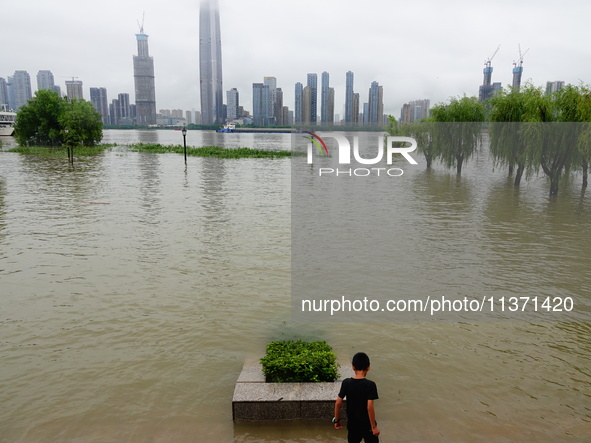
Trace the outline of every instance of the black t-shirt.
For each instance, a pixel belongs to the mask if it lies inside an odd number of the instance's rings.
[[[364,379],[346,378],[342,383],[339,394],[339,397],[347,400],[346,406],[347,414],[347,428],[365,430],[371,429],[367,407],[368,400],[374,400],[378,399],[377,387],[374,381],[363,378]]]

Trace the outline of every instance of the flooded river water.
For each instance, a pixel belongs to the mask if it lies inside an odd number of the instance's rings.
[[[122,145],[138,142],[183,143],[177,131],[106,131],[103,141],[120,145],[97,156],[78,158],[72,170],[66,160],[0,152],[0,442],[314,442],[345,441],[346,431],[335,431],[329,423],[233,424],[231,410],[232,391],[245,358],[262,354],[267,341],[297,337],[327,340],[343,360],[361,349],[370,355],[373,365],[368,377],[377,382],[380,398],[375,404],[383,442],[564,441],[591,441],[591,325],[588,308],[591,303],[591,196],[580,191],[580,176],[565,184],[557,198],[549,199],[547,182],[541,177],[528,179],[519,190],[512,189],[504,171],[495,170],[484,152],[466,164],[461,181],[439,165],[431,173],[416,168],[397,192],[423,204],[406,206],[407,225],[423,231],[423,240],[401,253],[418,282],[405,290],[425,291],[421,282],[439,281],[472,291],[493,290],[572,296],[578,303],[567,321],[329,322],[297,322],[291,317],[291,213],[290,160],[189,158],[186,171],[181,155],[132,153]],[[186,139],[190,146],[216,145],[290,149],[290,136],[281,134],[234,135],[190,130]],[[461,264],[450,270],[437,264],[459,259]],[[4,150],[13,143],[4,139]]]

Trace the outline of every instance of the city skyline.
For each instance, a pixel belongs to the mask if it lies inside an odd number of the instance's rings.
[[[224,63],[223,94],[235,87],[240,93],[240,101],[247,109],[252,105],[252,83],[272,75],[283,88],[283,103],[295,110],[295,83],[306,83],[307,73],[330,72],[330,85],[335,91],[334,113],[344,117],[346,71],[355,72],[355,92],[360,94],[361,108],[368,99],[366,95],[371,82],[377,81],[384,91],[384,113],[398,116],[403,104],[416,99],[429,99],[432,105],[460,95],[478,96],[484,62],[500,43],[500,49],[493,62],[492,82],[500,82],[503,87],[511,84],[513,63],[518,57],[518,44],[529,51],[524,58],[522,84],[531,79],[536,86],[544,87],[547,81],[563,81],[574,84],[591,83],[591,66],[586,62],[590,51],[585,47],[584,18],[591,9],[588,2],[567,0],[558,8],[548,1],[522,5],[502,1],[490,10],[489,3],[453,1],[454,5],[423,1],[418,5],[377,1],[364,5],[357,2],[328,0],[319,4],[306,0],[276,7],[272,14],[264,1],[255,0],[247,5],[220,0],[220,17],[223,39]],[[93,20],[72,20],[68,12],[71,1],[59,0],[50,4],[32,0],[26,6],[15,2],[2,6],[1,27],[12,37],[0,63],[0,77],[11,76],[16,70],[26,70],[33,76],[40,70],[51,70],[55,76],[55,83],[65,90],[65,81],[74,77],[84,82],[84,97],[89,100],[89,87],[106,87],[110,97],[134,91],[131,55],[136,51],[133,35],[137,30],[136,22],[145,10],[145,23],[150,35],[150,53],[155,57],[156,99],[159,108],[199,109],[198,26],[199,2],[181,0],[176,12],[152,0],[115,3],[110,0],[89,6]],[[34,26],[45,38],[28,47],[28,29]],[[546,23],[550,19],[569,24],[560,33],[548,31]],[[311,34],[301,33],[298,24],[305,19],[316,31]],[[394,31],[387,19],[369,22],[378,17],[391,17],[397,24]],[[500,13],[510,5],[513,14],[492,14],[497,8]],[[348,24],[354,32],[344,33],[342,24]],[[481,19],[482,13],[491,10],[488,19]],[[319,95],[317,115],[321,117]],[[414,20],[398,20],[410,16]]]

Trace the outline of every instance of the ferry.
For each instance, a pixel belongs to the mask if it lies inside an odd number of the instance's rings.
[[[14,126],[16,118],[16,113],[2,109],[0,109],[0,136],[9,136],[13,135],[14,131]]]
[[[236,124],[228,123],[224,125],[224,127],[218,129],[216,132],[221,133],[230,133],[234,132],[236,128],[235,125]]]

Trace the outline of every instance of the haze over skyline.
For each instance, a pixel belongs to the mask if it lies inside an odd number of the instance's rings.
[[[408,2],[373,0],[363,2],[348,0],[303,0],[280,3],[264,0],[241,2],[219,1],[220,11],[224,92],[232,88],[239,89],[241,105],[252,112],[252,85],[267,76],[277,77],[277,86],[284,90],[284,103],[293,111],[295,82],[305,83],[307,74],[329,72],[331,85],[335,88],[335,113],[343,117],[346,71],[355,73],[354,89],[366,103],[371,82],[376,81],[384,87],[384,112],[399,117],[401,105],[412,100],[429,98],[432,105],[460,95],[477,96],[485,60],[502,44],[493,61],[493,82],[510,85],[512,64],[518,57],[518,42],[525,52],[523,83],[531,79],[536,86],[545,86],[546,81],[563,80],[567,83],[591,84],[591,59],[586,32],[591,3],[586,0],[498,2],[454,0],[445,3],[435,0]],[[199,0],[178,0],[173,7],[154,0],[117,2],[110,0],[81,4],[72,0],[41,1],[29,0],[25,2],[2,2],[0,25],[5,43],[0,60],[0,77],[9,77],[16,70],[28,70],[35,91],[38,70],[52,70],[56,83],[65,91],[65,80],[75,77],[84,82],[84,97],[89,100],[89,87],[107,87],[109,102],[120,93],[128,93],[134,103],[133,56],[136,52],[136,34],[145,11],[144,31],[149,35],[150,53],[154,58],[157,109],[200,110],[199,81]]]

